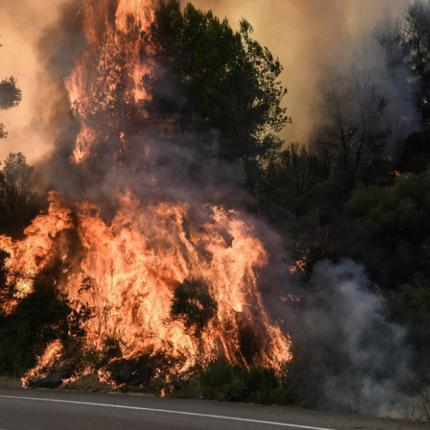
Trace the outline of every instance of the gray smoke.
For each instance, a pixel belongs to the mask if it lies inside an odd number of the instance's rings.
[[[311,282],[314,288],[308,307],[300,318],[309,337],[308,341],[312,348],[313,363],[321,383],[320,406],[324,408],[334,408],[379,416],[404,417],[412,412],[417,418],[420,413],[415,399],[409,398],[405,393],[403,387],[411,379],[410,356],[406,340],[406,332],[404,328],[386,320],[384,300],[374,290],[363,267],[349,259],[336,264],[324,260],[315,265]]]

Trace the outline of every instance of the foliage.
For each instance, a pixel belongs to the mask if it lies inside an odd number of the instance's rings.
[[[430,242],[430,227],[428,221],[430,217],[430,170],[420,174],[404,174],[397,178],[392,186],[379,187],[381,186],[359,187],[355,190],[346,206],[346,213],[349,218],[348,226],[351,232],[349,236],[361,237],[361,247],[357,249],[355,257],[359,256],[367,265],[377,282],[384,288],[390,289],[411,279],[417,271],[429,274],[429,257],[428,246]],[[347,252],[348,241],[339,247],[339,252]]]
[[[414,357],[414,367],[417,372],[417,378],[422,380],[429,377],[428,370],[428,359],[430,352],[430,326],[429,322],[430,306],[430,278],[420,274],[415,276],[411,283],[404,285],[397,292],[391,292],[388,296],[388,305],[390,316],[393,320],[397,321],[407,328],[408,338],[408,342],[412,347],[415,352]]]
[[[7,374],[11,376],[20,376],[35,364],[36,359],[50,342],[59,338],[67,337],[67,322],[68,306],[57,294],[55,287],[47,279],[39,278],[34,287],[34,292],[20,302],[14,312],[10,315],[0,315],[0,374]]]
[[[16,85],[16,78],[11,77],[0,81],[0,110],[4,110],[15,107],[21,102],[22,96],[21,92]],[[5,130],[4,125],[0,123],[0,139],[7,137],[7,133]]]
[[[429,99],[430,95],[430,7],[429,2],[415,0],[408,7],[403,28],[401,34],[401,42],[405,50],[404,55],[405,61],[409,63],[411,71],[420,79],[420,87],[417,92],[417,104],[423,117],[423,121],[428,124],[430,117]]]
[[[202,397],[208,399],[223,401],[246,401],[267,404],[276,403],[280,396],[280,380],[272,369],[258,367],[254,367],[247,369],[244,367],[230,364],[223,360],[218,360],[211,363],[205,368],[198,369],[195,373],[185,380],[177,381],[174,387],[173,394],[178,397]]]
[[[156,51],[157,60],[162,66],[159,74],[145,84],[150,85],[153,96],[152,108],[172,117],[180,126],[182,130],[199,130],[207,134],[217,133],[217,147],[213,148],[213,139],[206,140],[206,151],[228,161],[243,160],[248,166],[273,158],[282,143],[276,135],[288,121],[282,101],[286,91],[279,79],[283,67],[268,50],[251,38],[252,28],[246,21],[242,21],[240,32],[233,31],[226,19],[221,21],[210,12],[203,12],[188,4],[182,9],[179,0],[169,0],[161,3],[156,12],[156,18],[150,36]]]
[[[220,359],[211,363],[206,368],[198,368],[187,378],[178,380],[174,383],[172,393],[174,397],[191,398],[202,398],[221,401],[246,402],[265,404],[292,405],[307,407],[316,406],[316,401],[318,378],[311,380],[317,372],[306,366],[302,366],[304,362],[298,360],[284,367],[281,373],[277,374],[273,369],[254,366],[248,369],[242,366],[234,365]]]
[[[0,233],[14,234],[21,232],[24,227],[30,222],[45,205],[45,199],[40,196],[36,189],[36,176],[33,167],[28,165],[24,156],[22,153],[11,153],[3,163],[0,173]]]
[[[204,281],[195,279],[185,281],[176,287],[173,300],[172,299],[171,314],[173,318],[183,318],[186,328],[190,328],[194,327],[196,331],[200,331],[204,329],[207,324],[210,320],[215,315],[217,307],[216,301],[211,296],[208,286]]]
[[[359,179],[365,179],[368,171],[375,158],[379,158],[384,151],[386,139],[390,135],[390,130],[384,122],[384,115],[388,101],[379,88],[372,80],[370,76],[354,72],[349,76],[335,75],[328,78],[321,84],[320,97],[318,104],[318,125],[314,142],[317,149],[338,170],[339,180],[344,182],[347,189]]]
[[[7,109],[15,107],[21,102],[22,96],[21,91],[17,88],[16,83],[17,83],[16,78],[10,77],[7,79],[5,79],[0,82],[0,109]]]
[[[323,210],[323,202],[328,190],[327,185],[329,174],[326,164],[319,159],[310,149],[296,144],[292,144],[282,151],[277,159],[270,162],[267,167],[260,175],[257,189],[260,207],[280,230],[292,232],[299,234],[316,226]]]

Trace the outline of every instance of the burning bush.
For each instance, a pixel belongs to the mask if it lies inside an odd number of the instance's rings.
[[[49,343],[58,338],[65,339],[67,335],[67,317],[69,310],[67,303],[59,296],[55,288],[46,276],[40,276],[35,283],[33,292],[19,303],[11,315],[0,314],[0,374],[8,374],[12,376],[20,376],[28,369],[35,365],[37,360]]]
[[[51,286],[70,308],[66,317],[67,337],[50,338],[45,353],[38,350],[36,367],[26,373],[32,381],[44,380],[51,369],[57,376],[64,363],[74,368],[73,378],[97,371],[114,384],[143,385],[161,373],[168,378],[220,357],[233,364],[272,366],[277,369],[290,357],[290,341],[267,312],[259,287],[258,273],[268,264],[268,253],[256,219],[231,201],[244,193],[226,172],[253,171],[236,165],[256,166],[272,153],[280,142],[272,135],[287,119],[280,103],[285,91],[278,79],[282,66],[250,36],[252,28],[244,22],[239,33],[212,15],[173,0],[160,3],[152,0],[86,0],[70,7],[63,21],[73,23],[56,30],[67,33],[63,39],[54,34],[51,40],[73,41],[81,47],[68,64],[72,66],[60,84],[69,103],[66,110],[73,113],[73,125],[65,129],[50,160],[44,165],[49,189],[49,207],[39,212],[18,237],[8,230],[0,239],[0,246],[9,255],[4,261],[5,287],[13,296],[6,304],[11,317],[35,294],[38,276],[55,260],[60,263]],[[57,59],[63,71],[68,46],[58,46],[58,60],[53,53],[49,67],[55,69]],[[28,170],[23,169],[17,185],[28,183]],[[219,129],[219,142],[214,141],[213,128]],[[246,342],[251,332],[258,342]],[[231,103],[224,98],[233,91]],[[23,164],[19,156],[12,165]]]
[[[210,293],[208,285],[202,280],[196,279],[191,279],[185,281],[176,287],[172,302],[171,313],[173,318],[178,317],[183,319],[185,324],[188,329],[194,327],[196,331],[200,331],[204,329],[207,324],[214,316],[217,309],[217,305]]]

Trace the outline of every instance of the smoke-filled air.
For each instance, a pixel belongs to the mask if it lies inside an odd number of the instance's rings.
[[[0,0],[0,334],[0,376],[19,380],[23,388],[49,388],[142,391],[164,396],[275,404],[422,421],[430,420],[430,110],[430,3],[426,0],[325,0],[274,0],[58,0],[46,2]]]

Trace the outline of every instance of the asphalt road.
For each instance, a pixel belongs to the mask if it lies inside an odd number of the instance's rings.
[[[298,430],[384,430],[388,429],[407,430],[423,429],[428,427],[400,421],[373,419],[355,416],[310,411],[288,408],[214,402],[195,400],[161,399],[154,397],[134,395],[89,393],[43,390],[0,389],[0,430],[66,430],[70,429],[89,430],[132,430],[136,429],[167,430],[195,430],[199,429],[210,430],[257,430],[285,429]]]

